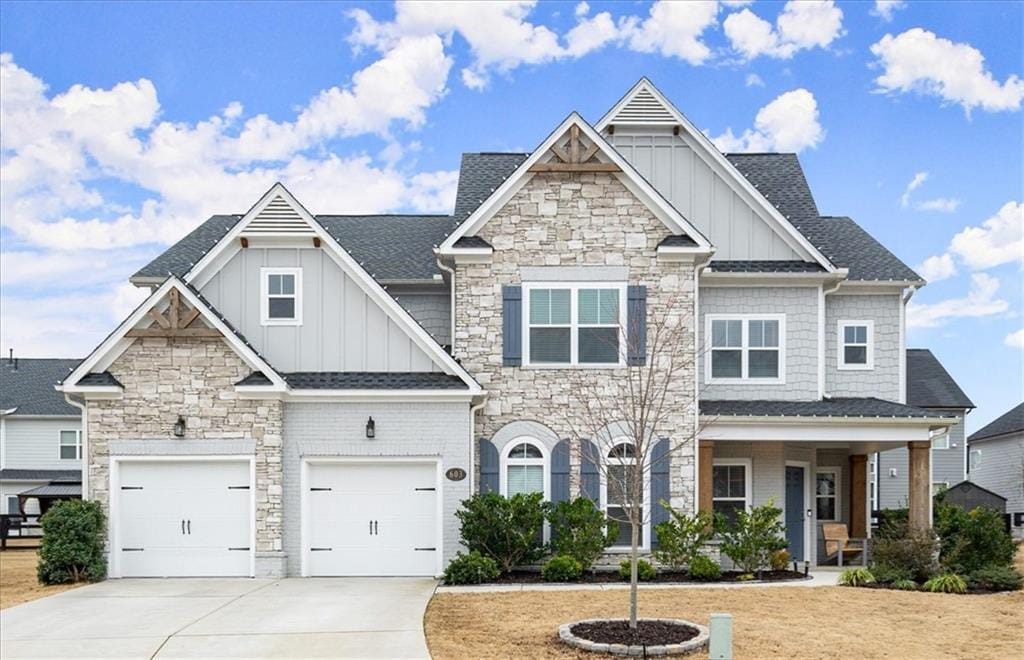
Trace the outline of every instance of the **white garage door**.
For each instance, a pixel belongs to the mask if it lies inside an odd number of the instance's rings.
[[[251,499],[250,466],[248,461],[190,461],[126,462],[119,463],[118,504],[116,538],[119,554],[119,573],[124,577],[213,576],[251,576]]]
[[[436,465],[432,463],[314,463],[309,463],[307,477],[307,528],[308,574],[315,576],[428,576],[436,574],[439,541],[436,528],[437,518]]]

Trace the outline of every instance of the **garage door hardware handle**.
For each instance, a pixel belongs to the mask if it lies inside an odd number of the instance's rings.
[[[333,489],[329,487],[311,487],[309,490],[314,492],[319,491],[330,491]]]
[[[187,522],[187,531],[188,535],[191,535],[191,522],[190,518]]]
[[[436,491],[436,488],[432,487],[419,487],[414,489],[416,491]]]
[[[143,486],[125,486],[121,485],[121,490],[143,490]]]
[[[436,551],[436,547],[416,547],[418,548],[414,548],[414,551]]]
[[[144,551],[144,548],[122,548],[122,552],[140,552]]]
[[[186,520],[182,519],[181,524],[182,532],[181,532],[183,536],[185,533],[185,521]]]
[[[324,551],[332,551],[332,548],[329,547],[325,548],[315,547],[311,547],[310,550],[311,552]]]
[[[231,551],[248,551],[251,549],[248,547],[229,547],[228,550]]]
[[[238,486],[228,486],[229,491],[230,490],[247,490],[251,489],[249,485],[242,485]]]
[[[373,532],[374,536],[379,534],[378,527],[378,521],[373,521]]]

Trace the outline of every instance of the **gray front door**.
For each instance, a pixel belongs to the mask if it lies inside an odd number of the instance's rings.
[[[805,468],[797,466],[786,466],[785,493],[785,520],[786,536],[792,560],[802,561],[806,559],[804,546],[805,512],[806,506],[805,499]]]

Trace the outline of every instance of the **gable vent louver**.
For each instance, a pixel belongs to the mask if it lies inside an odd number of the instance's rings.
[[[629,124],[656,125],[665,124],[674,125],[678,123],[669,110],[647,89],[641,89],[627,102],[611,121],[612,124]]]
[[[266,207],[250,221],[243,231],[243,235],[251,236],[282,235],[315,235],[315,231],[288,202],[279,196],[268,203]]]

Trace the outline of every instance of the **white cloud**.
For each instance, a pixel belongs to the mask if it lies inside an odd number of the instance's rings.
[[[620,27],[632,50],[647,53],[655,52],[667,57],[674,57],[695,65],[701,64],[711,58],[712,51],[702,39],[705,31],[717,23],[718,3],[706,1],[675,2],[663,0],[652,5],[648,17],[642,20],[636,17],[628,17],[622,21]]]
[[[904,9],[907,5],[906,0],[875,0],[874,7],[870,12],[871,15],[878,16],[885,22],[892,22],[895,12]]]
[[[1014,332],[1009,333],[1004,339],[1005,346],[1006,345],[1013,348],[1019,348],[1024,349],[1024,327]]]
[[[929,282],[936,282],[951,277],[957,273],[956,265],[951,255],[947,254],[928,257],[916,270],[923,278]]]
[[[773,25],[747,9],[728,15],[723,23],[724,31],[733,48],[747,60],[762,56],[788,59],[801,50],[827,47],[843,34],[842,23],[843,13],[832,0],[814,1],[792,0],[786,4]]]
[[[927,180],[930,174],[927,171],[916,172],[906,187],[900,199],[900,203],[901,207],[909,207],[911,194]]]
[[[729,127],[725,133],[712,139],[718,149],[724,152],[788,151],[796,152],[815,147],[825,138],[825,130],[820,124],[817,103],[812,93],[805,89],[801,88],[784,93],[760,109],[755,117],[754,128],[746,130],[737,137]]]
[[[745,81],[745,87],[763,87],[765,84],[761,77],[755,73],[751,73],[746,76]]]
[[[965,297],[944,300],[936,303],[919,303],[914,300],[907,304],[907,327],[927,328],[940,327],[957,318],[976,318],[997,315],[1006,312],[1009,308],[1008,302],[996,297],[1000,285],[999,280],[985,273],[976,273],[971,276],[971,288]]]
[[[915,204],[915,209],[921,211],[932,211],[944,213],[952,213],[958,210],[962,202],[961,199],[940,197],[919,202]]]
[[[1002,206],[994,215],[983,222],[981,226],[967,227],[955,235],[951,241],[949,251],[953,253],[969,267],[976,270],[990,268],[1016,261],[1024,265],[1024,206],[1019,202],[1011,201]]]
[[[567,56],[580,57],[616,41],[620,39],[620,32],[609,12],[601,12],[592,17],[588,17],[589,7],[585,1],[578,4],[575,13],[579,23],[565,35]]]
[[[957,43],[920,28],[913,28],[895,36],[888,34],[870,48],[877,58],[875,65],[884,69],[875,80],[879,92],[892,93],[914,92],[938,97],[947,102],[960,104],[968,114],[976,107],[990,112],[1019,110],[1024,99],[1024,81],[1014,74],[1000,84],[985,67],[985,59],[982,53],[968,43]]]

